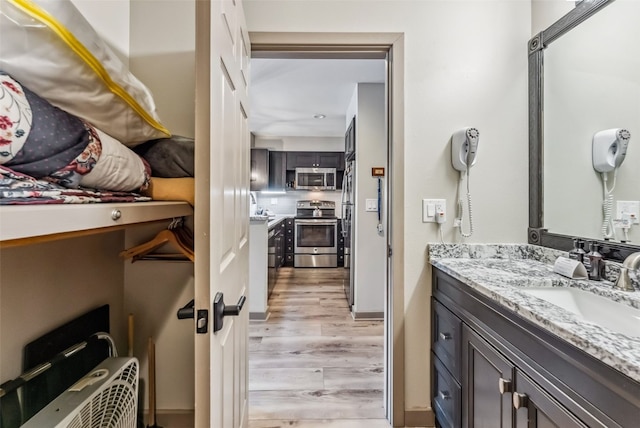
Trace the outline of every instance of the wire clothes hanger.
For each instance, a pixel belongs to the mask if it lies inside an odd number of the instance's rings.
[[[126,259],[132,258],[132,263],[139,260],[163,260],[184,261],[189,260],[193,262],[195,258],[194,251],[194,240],[192,232],[184,226],[184,220],[181,218],[174,218],[166,229],[162,230],[154,237],[150,240],[121,252],[120,256]],[[154,251],[167,244],[172,244],[173,247],[178,250],[178,253],[158,253]]]

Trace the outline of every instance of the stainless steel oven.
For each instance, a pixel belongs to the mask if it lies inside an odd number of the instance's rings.
[[[337,267],[337,219],[295,219],[294,267]]]
[[[309,201],[299,201],[297,205],[297,212],[295,220],[294,245],[294,267],[337,267],[338,229],[338,220],[335,215],[335,202],[329,201]]]

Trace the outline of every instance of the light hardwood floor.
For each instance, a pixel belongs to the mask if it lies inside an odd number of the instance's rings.
[[[295,427],[300,428],[388,428],[388,423],[384,420],[383,397],[384,382],[383,363],[383,321],[354,321],[349,312],[342,284],[343,269],[283,268],[269,302],[270,317],[265,321],[251,321],[249,344],[249,428]]]

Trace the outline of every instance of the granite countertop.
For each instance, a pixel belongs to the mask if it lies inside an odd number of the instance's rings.
[[[272,228],[286,218],[290,218],[295,217],[295,214],[277,214],[273,215],[254,215],[250,216],[250,222],[260,222],[267,221],[267,227]]]
[[[570,279],[553,272],[553,264],[557,257],[568,256],[566,252],[525,244],[429,244],[429,260],[431,264],[489,298],[568,342],[635,380],[640,382],[640,337],[635,337],[616,332],[600,325],[583,319],[575,314],[524,292],[525,287],[573,287],[597,294],[640,310],[640,291],[626,292],[614,289],[611,280],[595,281]],[[620,265],[608,263],[607,276],[612,280],[616,275]]]

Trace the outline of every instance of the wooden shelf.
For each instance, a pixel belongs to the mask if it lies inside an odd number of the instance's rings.
[[[193,208],[186,202],[153,201],[153,202],[85,204],[54,205],[0,206],[0,248],[22,245],[106,232],[121,229],[131,225],[193,215]]]

